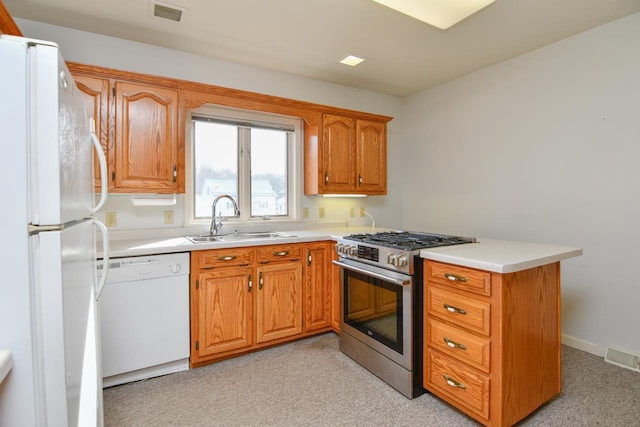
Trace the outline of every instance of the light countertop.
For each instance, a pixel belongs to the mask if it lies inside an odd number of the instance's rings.
[[[500,273],[510,273],[525,270],[582,255],[582,248],[509,241],[479,238],[477,243],[459,245],[427,249],[420,251],[421,258],[475,268]]]
[[[528,269],[582,255],[582,248],[479,238],[477,243],[449,246],[422,250],[419,255],[423,258],[499,273],[510,273]],[[337,227],[303,230],[294,230],[286,233],[289,237],[247,239],[240,241],[201,243],[194,244],[185,237],[168,235],[162,236],[147,231],[121,234],[119,237],[110,239],[110,258],[124,257],[228,248],[278,244],[300,243],[324,240],[335,240],[350,234],[389,231],[391,229],[364,227]]]
[[[125,237],[110,238],[109,245],[110,258],[160,254],[225,248],[308,242],[326,240],[336,240],[346,235],[360,233],[368,233],[386,231],[391,230],[386,228],[356,227],[336,227],[334,228],[326,228],[289,231],[283,232],[290,237],[264,238],[257,238],[235,241],[200,243],[194,244],[185,237],[175,236],[154,236],[152,232],[125,233]],[[103,257],[100,252],[97,257]]]

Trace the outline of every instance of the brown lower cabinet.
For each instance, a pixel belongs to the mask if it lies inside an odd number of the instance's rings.
[[[560,268],[558,262],[514,273],[501,274],[432,261],[424,260],[424,361],[423,384],[426,389],[486,426],[511,426],[531,413],[561,391],[560,298]]]
[[[201,366],[219,360],[311,335],[331,330],[332,275],[330,274],[331,242],[305,243],[208,250],[193,252],[191,259],[191,367]]]

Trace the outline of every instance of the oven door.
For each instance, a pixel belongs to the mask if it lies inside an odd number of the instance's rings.
[[[412,276],[387,270],[352,260],[341,259],[333,262],[340,267],[340,278],[342,301],[341,332],[349,335],[408,370],[412,370],[412,352],[411,348],[412,334]]]

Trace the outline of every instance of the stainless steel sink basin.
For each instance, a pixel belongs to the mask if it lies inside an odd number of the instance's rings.
[[[185,237],[194,243],[209,243],[214,242],[237,241],[256,239],[279,238],[295,237],[297,236],[286,233],[274,232],[270,232],[245,232],[220,235],[209,235],[187,236]]]
[[[186,236],[187,239],[194,243],[205,243],[218,241],[218,236],[200,235],[202,236]]]

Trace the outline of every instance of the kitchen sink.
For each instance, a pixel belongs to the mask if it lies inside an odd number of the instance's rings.
[[[238,241],[256,239],[278,238],[297,237],[288,233],[272,232],[266,231],[268,232],[244,232],[221,235],[209,235],[209,234],[194,236],[187,236],[185,237],[194,243],[206,243],[217,242]]]

